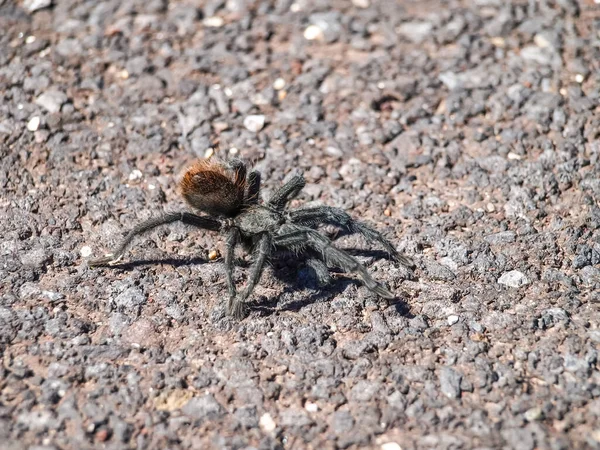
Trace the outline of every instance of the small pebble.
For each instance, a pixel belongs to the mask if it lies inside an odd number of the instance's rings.
[[[489,212],[493,212],[495,211],[495,207],[493,203],[489,202],[488,202],[486,206],[487,211]]]
[[[506,42],[504,38],[500,37],[492,37],[490,40],[491,43],[496,47],[503,48],[506,46]]]
[[[229,154],[232,156],[234,156],[238,154],[239,152],[239,150],[235,147],[231,147],[229,150]]]
[[[129,175],[128,177],[129,181],[133,181],[141,179],[143,175],[141,171],[137,169],[134,169]]]
[[[316,403],[308,402],[305,405],[305,409],[309,412],[313,413],[318,411],[318,406]]]
[[[260,417],[259,421],[259,425],[263,432],[267,433],[271,433],[275,430],[276,426],[276,425],[273,419],[269,413],[265,413]]]
[[[529,283],[529,281],[525,275],[522,272],[515,270],[504,273],[501,277],[499,277],[497,283],[516,288],[520,287]]]
[[[278,91],[283,89],[285,87],[286,83],[284,79],[282,78],[278,78],[274,81],[273,85],[273,89],[278,90]]]
[[[402,447],[398,444],[395,442],[388,442],[381,445],[381,450],[402,450]]]
[[[38,116],[34,116],[29,120],[27,124],[27,128],[28,130],[33,132],[38,130],[40,123],[40,117]]]
[[[310,25],[305,29],[304,34],[304,38],[308,40],[313,40],[322,39],[324,35],[323,30],[319,27],[315,25]]]
[[[31,44],[35,42],[36,41],[36,37],[32,35],[29,35],[25,40],[26,44]]]
[[[211,250],[208,255],[209,260],[214,260],[218,258],[219,254],[216,250]]]
[[[391,210],[388,208],[387,207],[384,211],[384,215],[388,217],[392,216],[391,215]]]
[[[414,43],[418,44],[422,42],[426,39],[431,36],[431,32],[433,29],[433,24],[428,22],[416,21],[411,22],[407,22],[400,25],[396,28],[396,32],[402,35]]]
[[[223,18],[216,16],[211,16],[213,17],[208,17],[203,20],[203,25],[207,27],[211,27],[216,28],[223,26],[224,22]]]
[[[459,321],[459,317],[456,315],[449,315],[447,319],[449,327],[455,324]]]
[[[41,106],[51,113],[56,113],[60,111],[62,105],[68,101],[67,95],[62,92],[54,90],[49,90],[44,93],[38,97],[35,101],[37,105]]]
[[[85,258],[86,258],[92,255],[92,251],[91,247],[87,246],[83,246],[80,250],[80,255]]]
[[[208,148],[205,152],[204,154],[204,158],[207,159],[211,158],[214,154],[214,149],[212,148]]]
[[[326,153],[330,156],[336,157],[340,157],[343,156],[343,152],[339,149],[335,147],[331,146],[329,146],[325,149],[325,153]]]
[[[52,2],[52,0],[24,0],[23,2],[23,6],[27,11],[32,12],[51,6]]]
[[[258,132],[264,128],[265,122],[265,115],[250,115],[245,118],[243,123],[245,128],[253,132]]]
[[[582,74],[576,74],[574,78],[576,82],[580,84],[583,83],[583,82],[585,78]]]
[[[352,4],[358,8],[362,8],[363,9],[368,8],[370,5],[370,1],[368,0],[352,0]]]
[[[213,125],[215,132],[220,133],[227,130],[229,127],[228,123],[224,122],[215,122]]]
[[[108,430],[104,428],[101,428],[95,435],[95,440],[99,442],[104,442],[108,439],[109,435]]]
[[[524,415],[525,419],[529,422],[532,422],[537,421],[542,419],[544,415],[542,409],[539,407],[535,407],[526,411]]]

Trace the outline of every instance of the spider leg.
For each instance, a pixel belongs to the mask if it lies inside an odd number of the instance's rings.
[[[306,182],[303,175],[297,175],[293,177],[278,190],[272,197],[269,202],[269,205],[278,211],[282,211],[285,207],[288,201],[289,201],[299,194],[299,192],[305,187]]]
[[[233,226],[227,233],[226,242],[226,251],[224,260],[225,266],[226,278],[230,301],[230,303],[237,294],[235,286],[233,279],[234,263],[234,254],[235,248],[239,241],[239,230]]]
[[[261,276],[267,259],[271,255],[272,238],[265,232],[259,239],[254,248],[254,260],[248,280],[247,285],[239,297],[236,296],[230,299],[228,305],[228,313],[238,320],[245,316],[246,310],[244,303],[253,291]]]
[[[328,269],[325,263],[316,257],[311,257],[306,260],[306,266],[313,271],[317,281],[317,284],[321,287],[328,285],[331,281],[331,277],[329,273]]]
[[[258,203],[259,199],[259,194],[261,182],[261,177],[260,172],[256,171],[251,171],[248,177],[247,203],[254,205]]]
[[[322,207],[308,208],[289,211],[288,216],[292,223],[309,227],[315,227],[321,224],[329,224],[341,227],[351,233],[357,233],[362,235],[367,241],[380,243],[389,254],[392,259],[408,267],[414,267],[413,261],[409,258],[399,253],[394,247],[382,234],[368,226],[354,219],[344,211],[338,208],[323,206]]]
[[[384,298],[391,299],[396,298],[387,288],[372,278],[364,266],[355,258],[343,251],[334,247],[329,239],[312,229],[293,225],[283,226],[284,234],[275,237],[275,245],[289,248],[296,249],[308,246],[312,249],[319,252],[327,266],[335,266],[347,272],[355,272],[367,288],[373,292]]]
[[[194,214],[185,212],[179,212],[177,213],[169,213],[156,218],[152,218],[137,225],[128,233],[118,247],[110,253],[100,258],[90,260],[87,264],[91,267],[108,266],[116,264],[122,257],[125,251],[135,237],[144,233],[156,227],[178,221],[200,228],[212,231],[218,231],[221,226],[220,222],[211,218],[198,216]]]

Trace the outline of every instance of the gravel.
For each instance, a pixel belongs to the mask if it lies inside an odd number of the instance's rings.
[[[600,253],[600,171],[597,18],[588,3],[568,0],[553,2],[391,2],[382,0],[169,2],[128,0],[96,2],[4,1],[0,1],[0,346],[0,437],[8,448],[54,449],[73,448],[374,448],[378,449],[481,448],[598,448]],[[332,271],[332,284],[320,288],[311,269],[291,255],[271,262],[250,302],[251,316],[238,323],[223,317],[219,308],[226,296],[222,237],[176,224],[140,236],[116,269],[89,269],[86,259],[104,254],[139,220],[184,207],[175,184],[189,162],[209,154],[244,157],[261,171],[265,198],[299,169],[309,182],[292,206],[334,205],[375,226],[416,263],[412,272],[389,262],[378,248],[327,226],[322,230],[351,252],[399,297],[391,302],[377,298],[352,276]],[[239,287],[247,281],[247,257],[234,274]]]

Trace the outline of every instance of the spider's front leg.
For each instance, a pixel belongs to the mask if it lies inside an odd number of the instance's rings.
[[[302,174],[293,177],[278,190],[272,197],[269,202],[269,205],[278,211],[282,211],[290,200],[297,196],[304,187],[306,182]]]
[[[141,223],[136,226],[127,234],[123,240],[115,250],[101,258],[93,259],[88,262],[89,267],[97,267],[114,265],[121,259],[127,248],[131,243],[135,237],[153,229],[159,226],[171,223],[178,221],[204,229],[212,231],[217,231],[222,227],[218,220],[207,217],[202,217],[191,213],[183,212],[177,213],[169,213],[162,216],[150,219]]]
[[[237,294],[233,279],[234,263],[233,265],[235,248],[239,241],[240,236],[239,231],[236,227],[232,227],[227,233],[226,242],[226,246],[225,259],[224,258],[226,277],[229,296],[229,302],[231,303]]]
[[[247,310],[244,303],[253,291],[261,276],[266,262],[271,253],[272,247],[272,239],[269,234],[265,233],[260,236],[260,237],[254,248],[254,261],[251,268],[251,272],[246,287],[239,296],[230,297],[227,310],[228,310],[228,314],[238,319],[245,317]]]

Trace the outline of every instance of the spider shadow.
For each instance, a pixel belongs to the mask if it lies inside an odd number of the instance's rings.
[[[286,253],[282,252],[279,258],[272,260],[273,275],[286,286],[281,295],[258,303],[251,302],[249,306],[252,310],[268,316],[279,310],[297,312],[304,307],[314,303],[331,300],[346,290],[351,285],[358,287],[363,286],[362,282],[356,279],[346,277],[346,273],[335,268],[329,270],[338,276],[332,278],[330,283],[324,286],[319,286],[315,277],[308,271],[301,258],[296,266],[284,266],[284,257]],[[408,318],[414,317],[405,301],[399,296],[391,300],[380,300],[388,303],[386,308],[394,307],[398,314]],[[353,255],[377,258],[386,258],[388,253],[378,250],[344,249],[348,253]],[[300,300],[296,300],[280,305],[279,298],[283,295],[305,289],[309,289],[313,291],[307,296]]]
[[[279,302],[279,296],[268,299],[259,303],[249,302],[250,309],[268,317],[279,310],[296,312],[311,304],[330,300],[343,292],[351,285],[358,287],[363,286],[359,280],[344,277],[345,273],[334,268],[329,271],[337,274],[328,285],[320,287],[312,274],[306,272],[306,267],[303,260],[299,260],[297,265],[292,267],[284,265],[286,253],[282,252],[273,259],[273,274],[277,280],[284,284],[285,288],[282,294],[296,292],[300,290],[309,289],[314,292],[302,299],[289,302],[278,308]],[[207,259],[199,257],[183,258],[165,257],[167,258],[143,259],[126,262],[104,267],[129,271],[139,267],[164,264],[176,267],[215,263]],[[387,307],[394,307],[400,315],[410,318],[414,317],[407,305],[400,297],[388,301]],[[344,249],[351,255],[386,259],[388,255],[383,251],[378,250]],[[236,258],[236,267],[247,268],[251,265],[250,261],[240,258]],[[301,275],[302,270],[306,273]]]
[[[180,258],[166,257],[168,258],[147,259],[143,259],[104,266],[99,266],[99,268],[105,268],[118,269],[126,271],[130,271],[138,267],[154,265],[160,265],[164,264],[176,267],[196,265],[209,263],[210,261],[204,258],[199,257],[185,258]]]
[[[361,282],[355,279],[343,278],[332,279],[332,282],[326,286],[320,287],[315,286],[317,282],[309,283],[301,282],[295,283],[286,277],[276,276],[280,281],[287,285],[280,296],[270,298],[264,301],[249,304],[251,310],[259,313],[265,316],[270,316],[279,311],[290,311],[297,312],[309,305],[316,303],[330,301],[338,295],[344,292],[351,285],[358,287],[362,286]],[[399,315],[406,317],[410,319],[416,317],[411,312],[406,302],[401,297],[397,297],[392,300],[379,300],[387,303],[385,309],[390,308],[394,308]],[[281,295],[293,292],[297,292],[300,289],[310,289],[314,291],[307,296],[300,300],[295,300],[281,305],[279,299]]]

